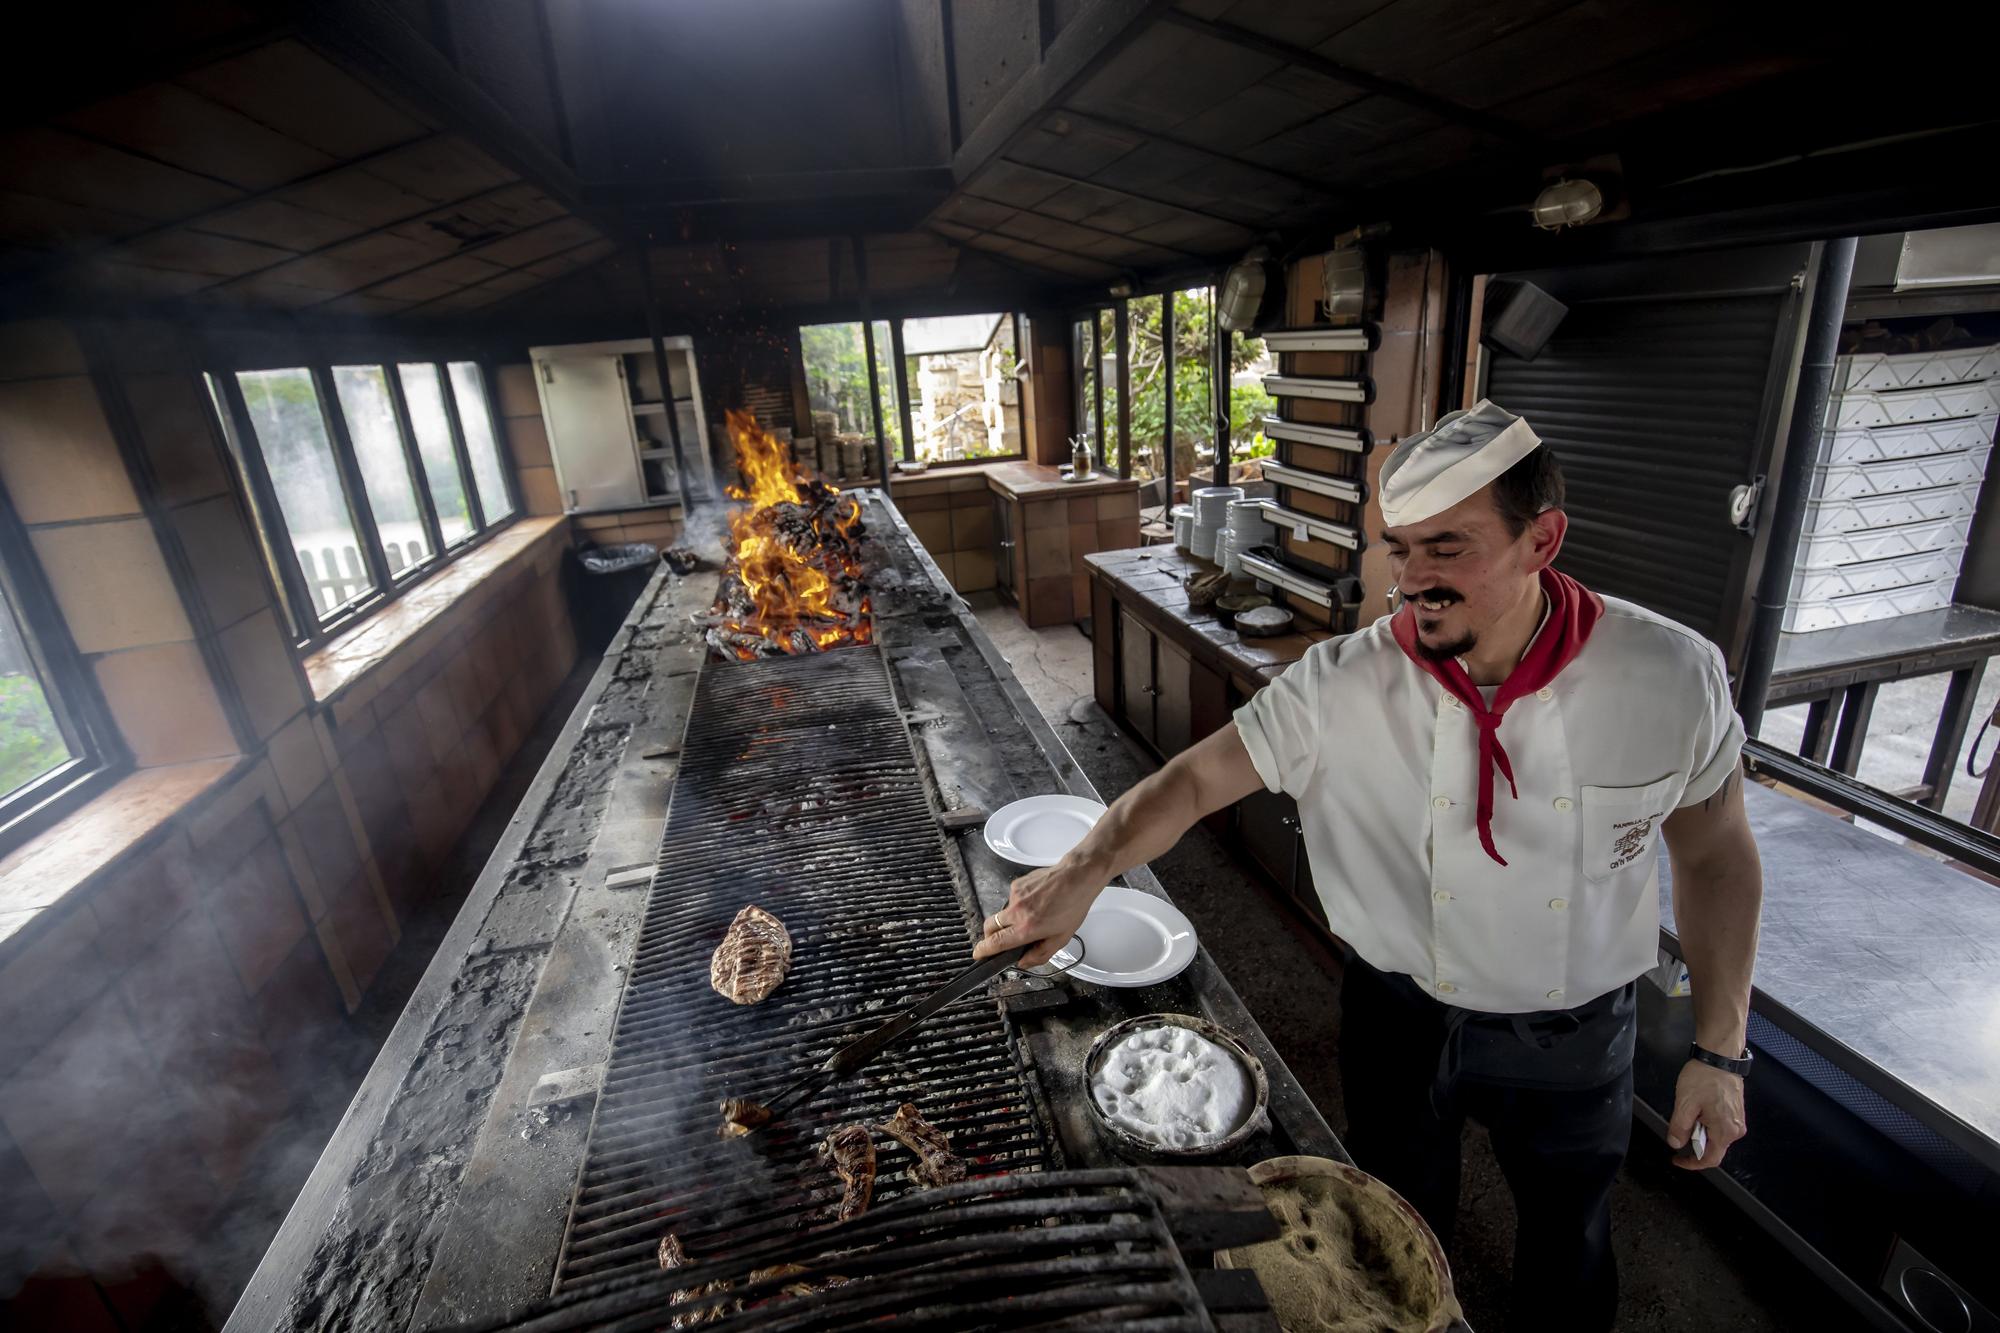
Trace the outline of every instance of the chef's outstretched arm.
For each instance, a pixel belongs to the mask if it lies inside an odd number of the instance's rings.
[[[1740,767],[1704,802],[1674,812],[1662,826],[1671,862],[1675,920],[1688,972],[1695,1014],[1697,1043],[1706,1050],[1735,1059],[1744,1049],[1762,895],[1761,864],[1744,808]],[[1742,1078],[1691,1059],[1679,1075],[1667,1141],[1676,1150],[1686,1143],[1697,1120],[1707,1128],[1708,1148],[1699,1158],[1677,1158],[1677,1163],[1694,1170],[1719,1165],[1729,1145],[1746,1133]]]
[[[1169,850],[1198,820],[1264,787],[1233,721],[1155,771],[1112,804],[1085,839],[1055,866],[1037,870],[1013,881],[1007,906],[984,923],[984,937],[973,951],[978,958],[1024,943],[1032,944],[1021,965],[1032,966],[1045,961],[1073,935],[1098,893],[1112,878]]]

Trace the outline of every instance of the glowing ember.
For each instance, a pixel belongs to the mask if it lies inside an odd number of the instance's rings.
[[[863,583],[858,541],[862,535],[859,501],[817,481],[801,482],[795,477],[785,444],[761,428],[750,413],[731,410],[726,416],[743,484],[729,487],[729,497],[747,503],[729,515],[732,548],[715,603],[706,619],[708,643],[724,655],[746,660],[778,654],[808,653],[872,641],[871,608]]]

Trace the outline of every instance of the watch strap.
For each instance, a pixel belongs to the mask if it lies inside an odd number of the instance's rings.
[[[1690,1043],[1688,1059],[1703,1063],[1741,1077],[1746,1077],[1752,1064],[1752,1055],[1747,1045],[1740,1057],[1732,1058],[1707,1050],[1697,1043]]]

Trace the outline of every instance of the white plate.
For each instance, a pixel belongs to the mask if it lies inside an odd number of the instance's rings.
[[[1107,809],[1102,803],[1070,795],[1041,795],[1010,803],[989,817],[984,827],[985,841],[995,854],[1013,863],[1033,867],[1052,866],[1081,841]]]
[[[1152,985],[1175,977],[1191,963],[1197,951],[1197,937],[1191,921],[1169,902],[1128,887],[1113,885],[1102,891],[1078,932],[1085,944],[1084,960],[1067,973],[1078,979],[1109,987],[1128,988]],[[1066,947],[1051,960],[1058,966],[1066,966],[1074,956]]]

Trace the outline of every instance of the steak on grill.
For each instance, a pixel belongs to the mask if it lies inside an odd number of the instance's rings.
[[[721,1302],[713,1307],[672,1315],[668,1328],[675,1329],[695,1327],[723,1319],[740,1308],[740,1302]],[[658,1250],[659,1267],[663,1270],[671,1271],[686,1266],[690,1261],[677,1234],[669,1233],[662,1237]],[[732,1285],[726,1281],[718,1281],[692,1288],[675,1290],[670,1297],[670,1306],[677,1306],[702,1297],[729,1291]]]
[[[836,1214],[838,1221],[848,1221],[861,1215],[869,1207],[876,1170],[876,1154],[868,1126],[861,1124],[852,1124],[836,1129],[821,1142],[817,1151],[839,1176],[846,1188]]]
[[[903,1103],[891,1119],[874,1126],[895,1139],[917,1156],[918,1160],[909,1169],[909,1177],[920,1186],[932,1188],[964,1180],[968,1172],[965,1163],[952,1152],[946,1134],[925,1120],[913,1104]]]
[[[744,1137],[770,1122],[774,1114],[768,1107],[745,1098],[729,1098],[719,1105],[724,1120],[719,1132],[722,1137]]]
[[[746,906],[740,910],[711,958],[710,983],[717,992],[737,1004],[756,1004],[769,996],[783,982],[789,970],[792,948],[791,938],[780,920],[756,905]]]

